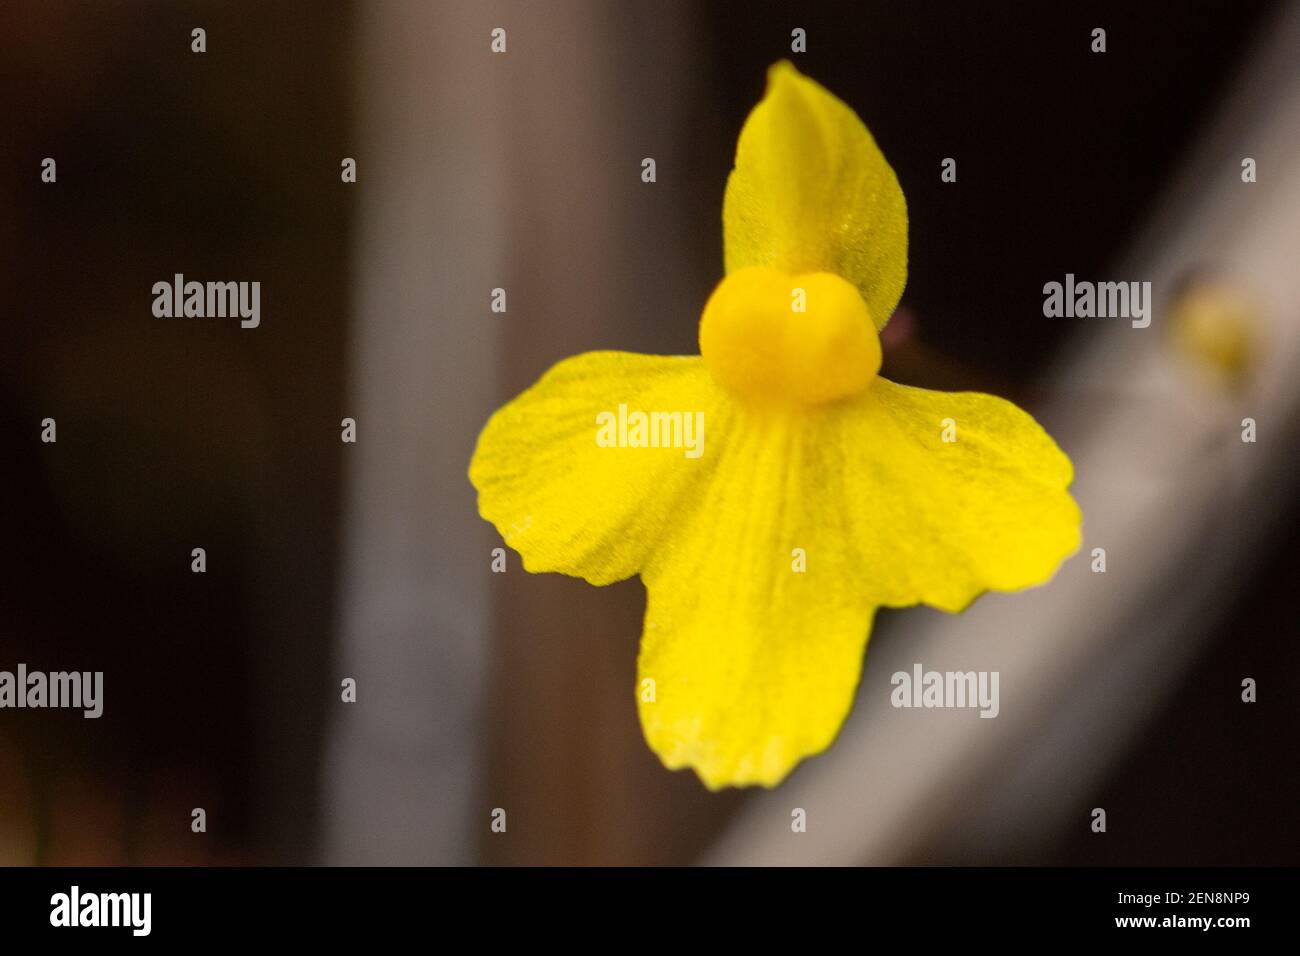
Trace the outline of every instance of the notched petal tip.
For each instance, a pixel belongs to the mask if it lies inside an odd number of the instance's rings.
[[[783,59],[772,64],[767,71],[765,96],[771,96],[775,90],[784,87],[797,88],[799,81],[808,81],[807,77],[788,59]]]

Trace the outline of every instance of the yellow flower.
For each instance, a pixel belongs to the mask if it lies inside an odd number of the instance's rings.
[[[785,62],[770,70],[767,93],[743,127],[723,206],[726,275],[705,306],[700,325],[701,356],[654,356],[596,351],[564,360],[490,419],[479,439],[468,475],[479,493],[479,509],[533,572],[561,572],[601,586],[640,574],[648,593],[635,693],[646,740],[668,768],[693,767],[707,787],[778,784],[801,759],[829,747],[850,710],[875,609],[924,603],[956,613],[986,590],[1014,590],[1045,582],[1080,542],[1080,512],[1068,493],[1072,464],[1030,416],[1005,400],[977,393],[943,393],[899,385],[881,378],[879,332],[897,303],[906,279],[907,213],[899,183],[867,129],[849,107]]]

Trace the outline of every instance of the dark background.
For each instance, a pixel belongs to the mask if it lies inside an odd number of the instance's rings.
[[[0,474],[0,668],[105,670],[109,709],[98,722],[65,712],[0,712],[0,809],[10,863],[312,862],[323,811],[318,792],[326,714],[338,687],[329,666],[337,582],[347,350],[350,232],[363,191],[340,188],[338,169],[356,122],[353,7],[309,2],[106,4],[54,2],[0,8],[0,97],[4,110],[0,301],[0,424],[8,459]],[[737,134],[772,62],[788,54],[791,26],[807,28],[810,48],[797,64],[863,115],[901,180],[911,216],[910,279],[903,302],[916,336],[886,357],[888,375],[921,385],[978,387],[1029,400],[1033,378],[1066,345],[1071,325],[1041,321],[1044,277],[1103,272],[1151,210],[1275,5],[1228,2],[1177,4],[702,3],[693,11],[698,97],[689,104],[691,153],[660,169],[660,189],[626,194],[634,214],[696,222],[685,249],[631,256],[619,282],[652,284],[658,271],[685,272],[697,293],[695,311],[633,318],[618,347],[668,353],[693,351],[698,309],[721,273],[720,201]],[[1063,835],[1049,854],[984,863],[1296,863],[1300,846],[1292,822],[1300,797],[1295,755],[1295,562],[1300,536],[1293,483],[1275,489],[1290,504],[1285,532],[1221,618],[1211,650],[1105,786],[1124,838],[1098,842]],[[199,278],[263,280],[263,327],[243,332],[233,322],[154,320],[149,287],[176,272]],[[684,775],[670,782],[684,816],[671,841],[616,862],[689,862],[743,796],[710,797]],[[656,16],[653,4],[609,3],[603,13],[628,44],[628,93],[663,80],[655,63],[635,59],[636,31]],[[534,328],[505,355],[503,399],[532,381],[550,361]],[[486,715],[490,775],[509,775],[510,730],[529,717]],[[582,850],[538,848],[528,862],[601,862],[609,858],[588,841]],[[204,842],[189,840],[189,809],[200,805],[223,822]],[[1265,687],[1255,708],[1233,706],[1240,673],[1256,675]],[[959,189],[939,182],[938,162],[957,156]],[[58,158],[57,186],[38,181],[42,157]],[[190,53],[189,30],[207,28],[209,53]],[[1089,52],[1091,27],[1107,28],[1108,53]],[[208,573],[191,575],[189,551],[207,548]],[[43,417],[58,420],[58,444],[39,442]],[[526,247],[540,238],[516,226],[510,241]]]

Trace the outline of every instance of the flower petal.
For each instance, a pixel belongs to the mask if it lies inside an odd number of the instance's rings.
[[[770,68],[766,96],[750,114],[740,134],[734,168],[727,182],[723,211],[725,258],[727,273],[749,266],[770,266],[792,274],[823,271],[839,275],[858,287],[878,330],[884,326],[902,294],[907,271],[907,212],[903,194],[894,174],[866,127],[848,106],[785,61]]]
[[[682,447],[600,447],[597,416],[626,404],[628,411],[705,413],[722,397],[698,357],[651,356],[620,352],[590,352],[562,361],[550,369],[536,384],[494,414],[481,434],[468,473],[479,494],[479,511],[522,556],[526,571],[557,572],[583,577],[594,585],[606,584],[635,575],[659,539],[685,489],[711,466],[709,453],[689,458]]]
[[[960,610],[985,589],[1011,590],[1043,582],[1079,543],[1079,511],[1066,489],[1072,477],[1071,464],[1031,417],[1008,402],[984,394],[929,392],[877,379],[861,397],[818,409],[782,412],[737,404],[716,410],[710,422],[710,453],[716,464],[641,573],[649,592],[639,667],[638,701],[646,740],[669,768],[693,767],[708,787],[779,783],[799,760],[830,745],[850,708],[875,607],[925,602],[950,611]],[[946,417],[953,420],[955,442],[942,441]],[[806,557],[805,571],[796,571],[796,548]],[[645,679],[654,680],[653,700],[647,699]]]
[[[691,765],[708,787],[778,784],[799,760],[830,745],[850,709],[874,608],[868,595],[841,577],[847,550],[822,512],[838,510],[823,494],[815,444],[807,440],[797,415],[765,416],[734,406],[727,421],[712,425],[710,454],[718,458],[711,480],[697,491],[696,507],[683,513],[641,574],[649,593],[638,668],[638,709],[647,741],[671,770]],[[796,547],[807,552],[809,572],[798,573]]]
[[[840,435],[838,449],[823,466],[827,481],[840,483],[827,491],[843,504],[843,538],[855,549],[860,583],[878,604],[899,607],[922,602],[950,612],[961,611],[985,590],[1012,591],[1044,583],[1080,544],[1081,512],[1067,490],[1074,474],[1070,460],[1030,415],[1008,401],[987,394],[940,392],[900,385],[879,377],[861,398],[835,408],[822,427]]]

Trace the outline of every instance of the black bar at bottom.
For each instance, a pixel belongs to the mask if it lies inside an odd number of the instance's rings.
[[[943,939],[1042,939],[1042,933],[1158,939],[1198,935],[1229,943],[1243,933],[1286,929],[1298,880],[1295,869],[993,869],[907,868],[730,870],[680,869],[205,868],[0,869],[0,921],[6,941],[34,937],[95,945],[102,941],[235,942],[283,939],[296,942],[395,941],[452,942],[462,932],[492,940],[512,929],[543,942],[549,935],[605,937],[612,946],[622,934],[662,943],[717,937],[733,944],[777,932],[809,933],[822,940],[829,929],[851,932],[864,944],[903,933],[927,943]]]

